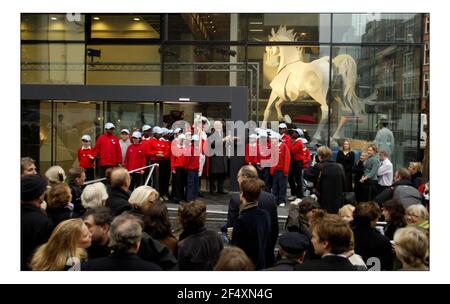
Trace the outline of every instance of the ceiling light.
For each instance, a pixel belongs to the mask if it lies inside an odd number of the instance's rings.
[[[140,21],[141,19],[137,17],[133,18],[134,21]]]
[[[100,20],[100,17],[93,17],[94,20]]]
[[[308,35],[304,32],[303,32],[299,35],[304,36]]]
[[[263,32],[263,29],[251,29],[248,31],[253,32]]]
[[[50,19],[54,21],[58,20],[58,18],[56,17],[51,17]]]
[[[209,21],[210,24],[214,23],[212,22],[214,21]]]
[[[249,24],[254,25],[261,25],[264,23],[262,21],[258,21],[256,22],[249,22]]]

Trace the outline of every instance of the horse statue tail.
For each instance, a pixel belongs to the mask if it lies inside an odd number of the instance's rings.
[[[357,77],[357,66],[355,60],[349,55],[345,54],[341,54],[332,59],[333,65],[338,74],[342,77],[344,84],[344,101],[342,101],[344,107],[349,109],[353,111],[356,117],[365,112],[362,104],[367,104],[371,105],[375,104],[372,101],[376,99],[379,91],[375,90],[369,97],[363,99],[357,96],[355,92],[355,88]]]

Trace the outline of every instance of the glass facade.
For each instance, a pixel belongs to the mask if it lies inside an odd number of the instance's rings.
[[[21,31],[22,84],[144,85],[159,86],[247,86],[248,92],[249,120],[264,121],[264,111],[283,80],[282,75],[284,67],[296,64],[306,71],[320,62],[321,72],[313,71],[322,82],[322,86],[332,87],[329,95],[319,96],[311,91],[297,90],[305,83],[312,86],[314,78],[294,82],[300,76],[294,71],[281,89],[287,92],[286,101],[276,103],[266,114],[268,120],[279,120],[278,108],[283,119],[287,113],[294,125],[307,129],[311,136],[318,134],[319,142],[334,144],[345,138],[351,138],[354,149],[361,150],[376,137],[378,119],[386,119],[395,137],[392,159],[395,167],[405,166],[408,162],[419,158],[420,100],[424,91],[428,96],[429,72],[423,77],[422,66],[430,47],[422,42],[424,14],[328,14],[324,13],[292,14],[232,14],[202,13],[198,14],[82,14],[74,20],[63,14],[22,14]],[[55,163],[73,164],[74,150],[83,132],[90,132],[95,136],[101,133],[104,120],[112,120],[120,126],[130,128],[139,127],[144,123],[170,125],[175,118],[182,117],[189,121],[193,113],[202,112],[214,118],[231,119],[230,103],[182,103],[162,98],[158,100],[111,102],[107,100],[22,100],[22,134],[30,138],[22,143],[22,155],[29,155],[39,160],[41,170]],[[351,65],[352,80],[347,83],[358,98],[358,114],[347,103],[345,85],[349,75],[343,76],[344,62]],[[329,104],[330,109],[322,129],[316,132],[324,114],[322,104]]]

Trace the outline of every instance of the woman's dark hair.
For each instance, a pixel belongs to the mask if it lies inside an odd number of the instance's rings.
[[[383,204],[383,208],[387,210],[389,212],[390,218],[389,224],[391,224],[399,228],[404,227],[407,225],[405,217],[406,212],[404,207],[398,200],[394,199],[388,201]]]
[[[381,210],[376,202],[365,202],[357,205],[354,211],[353,218],[354,216],[353,224],[360,227],[369,226],[371,225],[371,222],[379,218],[381,214]]]
[[[167,208],[165,204],[160,201],[151,204],[150,208],[147,211],[144,216],[144,227],[145,225],[144,231],[148,233],[152,238],[159,240],[166,238],[167,236],[171,234],[171,225]]]
[[[199,229],[203,227],[206,221],[206,206],[204,202],[198,200],[184,205],[180,205],[178,212],[179,220],[182,226],[184,231],[190,230],[194,230]]]

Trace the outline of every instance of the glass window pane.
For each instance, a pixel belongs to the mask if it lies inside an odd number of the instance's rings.
[[[226,46],[190,45],[185,45],[181,46],[164,46],[164,85],[212,85],[237,86],[245,84],[245,48],[237,46]]]
[[[416,43],[421,42],[421,33],[422,19],[421,14],[404,14],[406,13],[390,14],[374,13],[372,14],[333,14],[333,42],[357,43],[384,42]]]
[[[156,45],[105,45],[89,45],[87,49],[87,54],[86,58],[87,64],[87,84],[117,84],[148,85],[160,85],[161,63],[160,46]]]
[[[160,39],[160,14],[122,14],[118,15],[112,14],[91,14],[91,38],[112,39]]]
[[[344,46],[333,48],[333,61],[334,71],[338,70],[353,59],[356,63],[355,93],[361,100],[345,98],[343,91],[346,81],[351,80],[352,72],[347,71],[347,76],[343,76],[345,71],[338,75],[334,75],[333,98],[333,114],[330,119],[332,135],[339,139],[349,138],[354,149],[360,151],[376,138],[378,130],[378,121],[385,118],[388,122],[388,128],[393,132],[395,145],[391,147],[377,141],[379,148],[390,150],[390,158],[396,169],[417,158],[418,128],[420,89],[420,72],[421,66],[420,57],[421,47],[413,47],[390,46],[386,47],[364,47]],[[342,120],[342,116],[346,118],[346,122],[338,133],[334,134]],[[363,111],[358,116],[357,105]]]
[[[80,102],[76,101],[58,101],[54,100],[55,110],[53,123],[54,131],[53,135],[54,153],[53,157],[56,164],[60,165],[67,173],[70,168],[78,166],[78,160],[77,153],[78,149],[81,145],[81,137],[85,134],[91,135],[93,145],[95,146],[95,140],[101,133],[103,129],[103,102],[84,101]]]
[[[107,107],[107,113],[108,121],[114,123],[116,127],[116,136],[123,128],[129,129],[131,133],[135,129],[141,129],[142,126],[146,124],[153,126],[157,123],[158,119],[159,108],[157,103],[143,101],[143,102],[125,102],[108,102]]]
[[[85,41],[85,16],[82,14],[78,15],[68,14],[21,14],[21,40],[76,40]]]
[[[21,44],[21,82],[28,84],[40,83],[41,84],[83,84],[85,73],[84,57],[85,47],[84,43],[44,43],[40,44]]]
[[[39,173],[44,174],[47,169],[51,166],[52,148],[52,109],[50,101],[25,101],[23,100],[21,104],[21,157],[30,157],[34,159]]]
[[[222,40],[229,41],[244,40],[244,34],[241,21],[237,14],[198,13],[190,13],[188,14],[168,14],[168,39],[177,41],[182,40],[190,41],[201,40],[207,41]]]
[[[253,41],[296,41],[319,42],[330,42],[330,14],[247,14],[248,24],[248,40]],[[269,37],[273,28],[276,33],[280,26],[286,26],[288,30],[293,30],[295,34],[295,38],[290,35],[278,35],[269,40]]]

